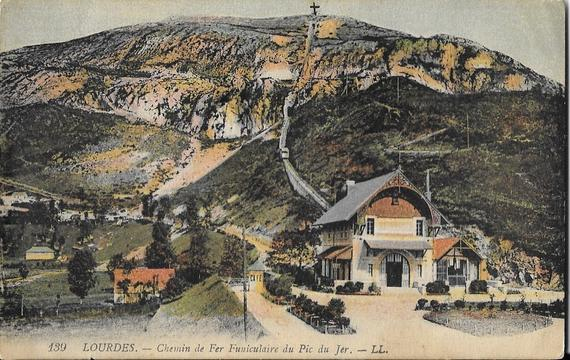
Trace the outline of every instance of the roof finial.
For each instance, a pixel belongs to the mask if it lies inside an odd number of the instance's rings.
[[[401,171],[402,170],[401,161],[401,153],[402,152],[398,151],[398,163],[397,170]]]

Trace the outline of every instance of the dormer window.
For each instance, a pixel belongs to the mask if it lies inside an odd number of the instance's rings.
[[[416,236],[424,236],[424,220],[422,219],[418,219],[420,220],[416,220]]]
[[[375,226],[374,218],[368,218],[366,222],[366,233],[369,235],[373,235],[374,233],[374,224]]]
[[[399,203],[399,195],[397,190],[395,188],[394,191],[392,193],[392,205],[398,205]]]

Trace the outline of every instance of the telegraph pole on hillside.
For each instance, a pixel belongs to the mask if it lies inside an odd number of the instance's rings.
[[[246,269],[246,248],[245,231],[246,230],[242,229],[243,252],[243,309],[244,331],[244,338],[247,343],[247,283],[248,281]]]
[[[467,112],[467,149],[471,148],[470,147],[470,139],[469,135],[470,137],[469,131],[470,133],[469,122],[469,116]]]
[[[4,258],[3,241],[3,237],[0,237],[0,290],[3,296],[4,292]]]

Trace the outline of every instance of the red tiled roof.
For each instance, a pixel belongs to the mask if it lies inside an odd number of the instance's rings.
[[[459,238],[455,237],[452,237],[448,238],[437,238],[433,240],[433,256],[434,260],[438,260],[446,254],[459,240]]]
[[[156,285],[158,290],[161,290],[165,288],[166,284],[175,274],[175,269],[169,269],[165,268],[161,269],[136,268],[125,274],[124,269],[114,269],[114,285],[115,289],[120,289],[118,283],[127,278],[133,285],[138,282],[145,284],[149,282],[152,284]]]

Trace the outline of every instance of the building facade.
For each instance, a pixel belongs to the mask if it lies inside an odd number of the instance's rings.
[[[116,269],[113,271],[114,279],[114,303],[119,304],[127,304],[138,303],[142,301],[160,297],[160,292],[164,290],[169,280],[175,276],[175,269],[162,269],[136,268],[129,271],[122,269]]]
[[[55,260],[55,251],[47,246],[34,246],[26,251],[25,256],[25,261],[48,261]]]
[[[419,287],[438,279],[446,282],[452,286],[467,286],[469,281],[487,278],[485,260],[472,246],[456,237],[447,236],[452,225],[430,200],[429,190],[424,194],[408,180],[400,169],[388,174],[359,183],[347,181],[347,194],[316,221],[313,226],[320,230],[321,250],[318,256],[321,276],[331,278],[338,283],[348,281],[358,281],[368,284],[375,283],[382,287]]]

